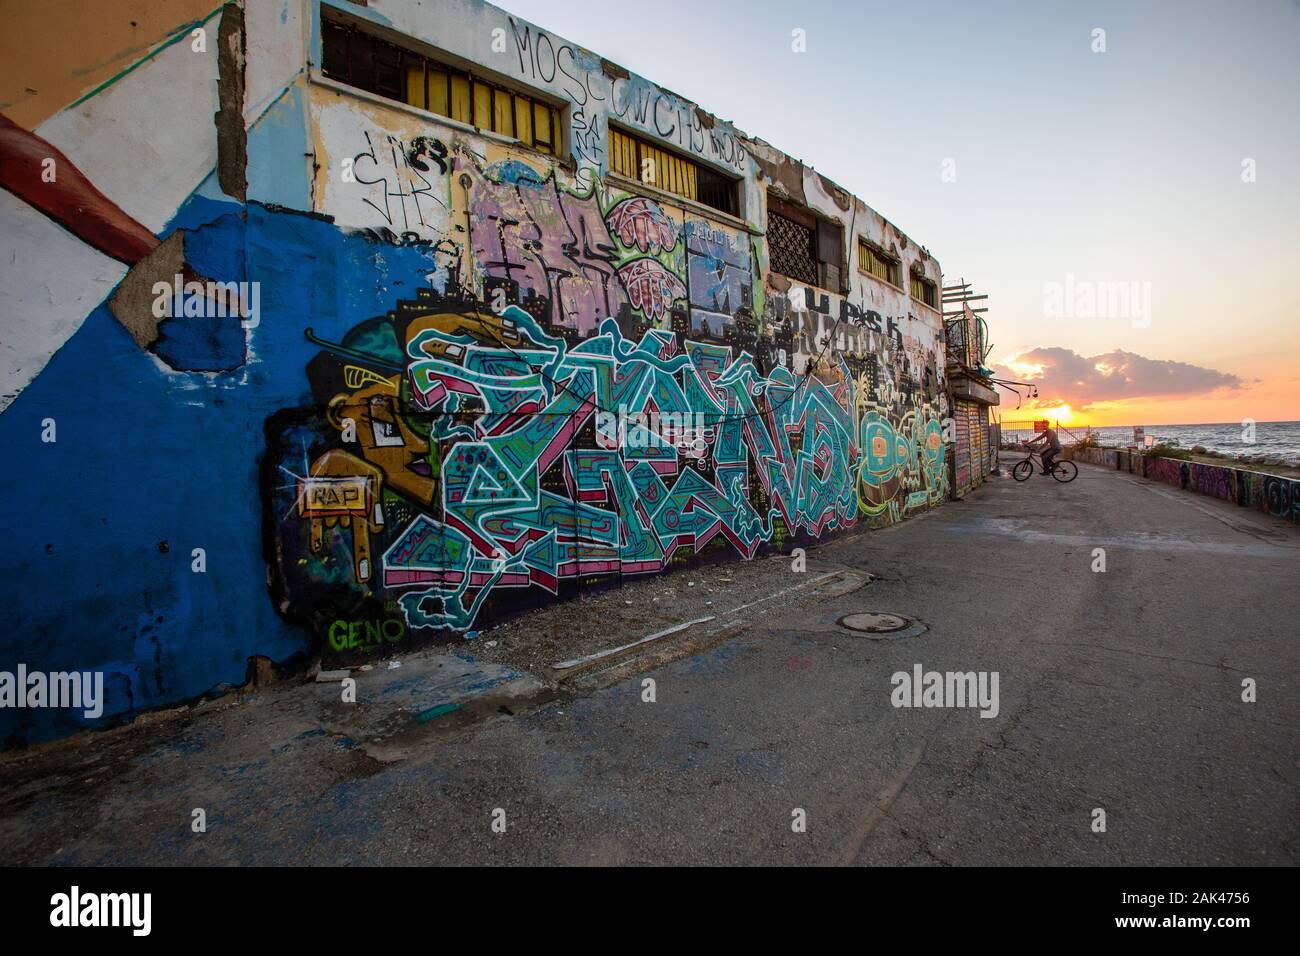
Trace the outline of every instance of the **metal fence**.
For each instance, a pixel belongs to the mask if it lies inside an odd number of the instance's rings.
[[[1000,424],[1002,444],[1015,444],[1032,438],[1039,430],[1034,424],[1045,419],[1029,419],[1012,421],[1003,420]],[[1056,429],[1063,445],[1079,442],[1092,435],[1092,429],[1087,427],[1072,429],[1048,420],[1052,427]]]

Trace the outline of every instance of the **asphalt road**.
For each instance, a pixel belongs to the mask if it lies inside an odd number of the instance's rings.
[[[1082,466],[1074,484],[995,478],[969,498],[884,531],[856,534],[810,552],[817,564],[869,571],[875,582],[835,599],[772,601],[745,615],[745,627],[719,645],[591,692],[431,737],[396,763],[382,763],[299,720],[283,702],[207,715],[151,735],[146,731],[0,767],[0,841],[10,862],[735,864],[1296,864],[1300,685],[1297,646],[1300,529],[1258,513],[1094,467]],[[925,670],[998,673],[998,714],[987,718],[971,707],[893,707],[891,674]],[[851,635],[835,622],[854,611],[887,611],[924,623],[924,633],[886,641]],[[205,809],[207,833],[191,830],[192,809]],[[1256,702],[1241,699],[1246,678],[1256,681]],[[643,679],[654,679],[655,702],[643,701]],[[1105,572],[1094,571],[1095,547],[1105,550]],[[497,808],[504,811],[505,832],[492,830]],[[792,828],[796,809],[806,816],[805,832]],[[1095,831],[1096,809],[1105,810],[1105,832]]]

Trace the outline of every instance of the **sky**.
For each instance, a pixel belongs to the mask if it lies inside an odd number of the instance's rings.
[[[1065,424],[1151,424],[1300,420],[1300,0],[1173,0],[977,2],[824,0],[659,0],[651,6],[559,0],[497,0],[498,5],[647,77],[813,166],[872,206],[938,257],[948,284],[965,279],[988,297],[992,367],[999,376],[1038,384],[1038,409],[1003,391],[1002,420],[1033,417],[1046,409]],[[804,30],[806,51],[792,50],[795,29]]]

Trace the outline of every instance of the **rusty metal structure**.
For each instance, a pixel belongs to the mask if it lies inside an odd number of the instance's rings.
[[[946,352],[946,368],[954,427],[950,477],[951,496],[955,499],[961,498],[983,482],[994,467],[999,443],[989,409],[1001,403],[991,373],[984,365],[991,347],[983,314],[988,311],[987,305],[972,305],[987,301],[987,295],[974,293],[970,284],[962,280],[955,284],[944,286],[942,298]]]

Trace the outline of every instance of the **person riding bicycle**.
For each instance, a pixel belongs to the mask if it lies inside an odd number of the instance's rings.
[[[1031,446],[1041,443],[1042,474],[1047,474],[1051,472],[1054,458],[1061,452],[1062,448],[1055,429],[1049,425],[1040,433],[1025,443],[1026,447],[1032,450]]]

